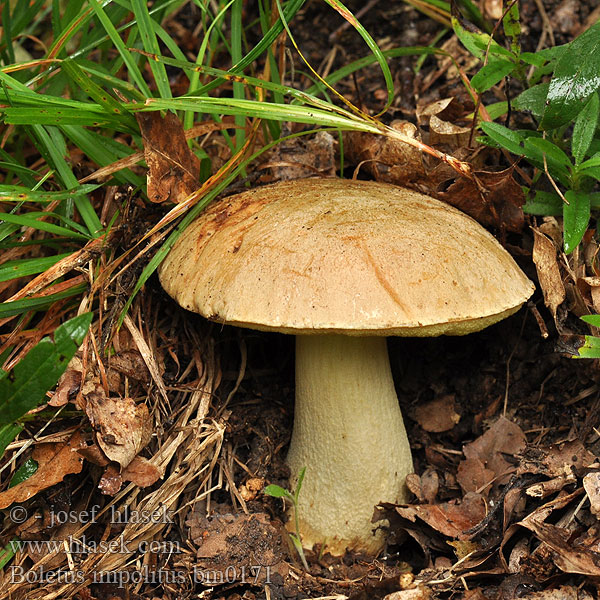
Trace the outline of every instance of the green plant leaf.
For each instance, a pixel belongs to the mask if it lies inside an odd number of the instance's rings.
[[[587,229],[590,217],[590,195],[586,193],[569,190],[565,193],[565,197],[569,204],[563,203],[564,242],[565,253],[570,254],[580,242]]]
[[[598,22],[570,43],[558,61],[552,78],[550,82],[545,108],[540,126],[544,129],[553,129],[565,124],[574,119],[584,107],[588,99],[600,86],[600,22]]]
[[[593,336],[586,335],[584,345],[577,349],[577,353],[571,358],[582,358],[595,359],[600,358],[600,338]],[[584,317],[582,317],[583,320],[588,320]],[[600,316],[600,315],[589,315],[592,316]]]
[[[483,92],[491,88],[512,72],[516,67],[515,63],[501,58],[491,58],[489,63],[481,68],[477,74],[473,77],[471,82],[474,88],[479,92]]]
[[[596,327],[600,327],[600,314],[595,314],[597,315],[587,315],[580,317],[583,321]]]
[[[66,369],[69,362],[82,342],[92,321],[93,313],[86,313],[73,318],[57,328],[54,334],[54,341],[47,337],[41,340],[14,368],[9,374],[1,370],[0,387],[0,424],[9,424],[15,421],[37,406],[45,400],[46,392],[52,388]]]
[[[501,46],[491,38],[487,33],[475,32],[469,31],[462,26],[456,17],[452,17],[452,24],[455,34],[468,51],[476,57],[482,60],[489,46],[489,55],[503,56],[507,58],[513,58],[512,53]]]
[[[13,423],[0,426],[0,458],[4,453],[9,444],[14,440],[19,433],[23,430],[23,426],[16,424]]]
[[[518,156],[523,154],[523,149],[524,137],[518,132],[507,128],[499,124],[490,122],[481,123],[481,127],[485,134],[500,146],[507,149],[510,152]]]
[[[520,55],[520,40],[521,28],[519,14],[519,2],[513,2],[510,6],[503,18],[503,27],[505,35],[510,41],[511,51],[518,56]]]
[[[282,487],[274,484],[270,484],[264,488],[264,494],[272,497],[279,498],[284,498],[288,499],[293,502],[295,500],[293,495],[289,491]]]
[[[532,199],[528,199],[522,208],[525,213],[534,215],[547,216],[558,216],[563,214],[563,202],[559,195],[555,193],[537,190],[534,197]]]
[[[574,125],[571,146],[576,165],[579,165],[584,159],[594,137],[598,122],[598,118],[600,107],[600,101],[598,93],[593,93],[585,107],[578,115]]]
[[[516,110],[526,111],[531,112],[536,118],[541,118],[546,106],[546,98],[548,93],[549,83],[542,83],[525,90],[513,100],[512,105]]]
[[[570,170],[572,167],[571,161],[564,151],[549,140],[538,137],[530,137],[525,140],[523,150],[523,154],[537,166],[541,169],[544,169],[544,157],[550,174],[566,186],[570,186]]]
[[[37,471],[38,467],[38,463],[33,459],[29,458],[20,466],[14,474],[9,483],[9,487],[12,487],[26,480],[30,477]]]

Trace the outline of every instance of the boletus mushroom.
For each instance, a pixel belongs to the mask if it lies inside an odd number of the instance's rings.
[[[331,554],[343,554],[347,549],[377,554],[385,541],[380,527],[371,522],[375,506],[381,502],[406,502],[405,478],[413,469],[409,445],[392,378],[385,337],[459,335],[478,331],[516,312],[535,288],[496,239],[474,220],[446,204],[413,191],[379,183],[333,179],[310,179],[277,183],[231,196],[211,206],[186,229],[158,270],[162,286],[183,307],[225,324],[296,335],[296,390],[293,434],[287,460],[293,476],[307,468],[299,499],[300,530],[305,548],[321,542]]]

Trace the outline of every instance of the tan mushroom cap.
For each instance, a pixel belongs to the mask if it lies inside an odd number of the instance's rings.
[[[318,333],[415,336],[461,335],[482,329],[515,312],[530,296],[535,288],[496,239],[471,218],[444,203],[413,191],[379,183],[333,179],[313,179],[278,183],[237,194],[210,206],[182,235],[160,267],[159,276],[164,289],[184,307],[213,320],[237,326],[299,334]]]

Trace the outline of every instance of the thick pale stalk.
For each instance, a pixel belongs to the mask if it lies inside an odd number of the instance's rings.
[[[375,554],[383,547],[383,531],[373,532],[378,526],[371,522],[375,505],[381,502],[402,502],[406,500],[405,476],[413,469],[410,449],[391,374],[385,338],[336,335],[296,336],[296,398],[293,436],[287,460],[294,478],[306,466],[306,473],[299,499],[300,528],[305,548],[321,542],[331,554],[343,554],[346,548]]]

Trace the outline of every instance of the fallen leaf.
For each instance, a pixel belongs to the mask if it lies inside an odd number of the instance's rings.
[[[595,462],[596,458],[590,451],[586,450],[582,442],[578,439],[542,447],[529,447],[523,454],[516,474],[520,475],[527,473],[542,474],[550,478],[563,477],[568,477],[572,480],[575,472],[590,466]]]
[[[442,397],[420,405],[416,407],[414,414],[415,419],[423,430],[430,432],[442,432],[451,430],[460,420],[460,416],[455,409],[455,399],[453,395],[447,395]]]
[[[590,510],[596,517],[600,516],[600,472],[593,472],[583,476],[583,485],[590,502]]]
[[[430,116],[430,135],[429,144],[436,146],[443,144],[448,146],[452,149],[467,146],[470,140],[472,132],[472,127],[468,127],[456,125],[448,121],[440,119],[437,115]]]
[[[534,234],[533,259],[544,298],[544,302],[551,312],[556,323],[557,308],[566,299],[566,293],[559,267],[557,259],[557,250],[553,242],[543,234],[539,232],[536,228],[532,228]]]
[[[384,136],[359,132],[348,132],[344,137],[344,146],[345,154],[351,164],[359,165],[372,175],[375,180],[400,185],[406,185],[426,178],[426,172],[421,151],[400,141]],[[419,139],[418,130],[414,124],[404,121],[393,121],[391,126],[401,133],[412,138]]]
[[[55,391],[48,403],[48,405],[56,407],[63,406],[73,399],[79,390],[81,385],[83,366],[81,360],[78,356],[74,356],[69,363],[67,369],[63,374],[59,380]]]
[[[477,458],[470,458],[460,462],[457,472],[457,481],[464,492],[477,492],[482,493],[488,484],[494,480],[495,474],[494,470],[487,469],[482,461]]]
[[[56,484],[63,480],[66,475],[80,473],[83,465],[83,459],[77,451],[85,444],[77,430],[66,443],[45,443],[37,445],[32,453],[32,457],[38,464],[38,469],[33,475],[24,481],[0,493],[0,508],[5,508],[15,502],[24,502],[39,492]]]
[[[150,374],[145,362],[141,354],[138,350],[128,350],[118,353],[111,357],[108,365],[110,369],[114,369],[130,378],[146,383],[150,382]]]
[[[431,597],[431,593],[430,589],[422,585],[420,585],[413,589],[403,590],[391,593],[385,596],[383,600],[429,600]]]
[[[473,180],[462,177],[457,179],[443,192],[438,192],[435,196],[469,215],[483,225],[495,227],[501,227],[509,231],[520,232],[524,224],[524,217],[522,207],[525,197],[521,187],[515,180],[513,176],[513,167],[497,172],[475,171],[474,175],[479,181],[485,192],[483,196],[480,189]]]
[[[152,202],[159,203],[169,201],[178,203],[185,199],[189,194],[197,189],[199,185],[200,162],[188,146],[182,124],[176,115],[171,112],[167,112],[164,117],[157,111],[155,112],[137,112],[135,115],[141,130],[144,148],[144,157],[148,167],[147,182],[147,191],[148,199]]]
[[[526,594],[526,600],[593,600],[592,596],[587,592],[579,587],[565,586],[560,586],[559,588],[551,590],[536,591],[530,592]]]
[[[162,475],[160,470],[147,459],[143,457],[137,456],[122,470],[121,475],[123,481],[129,481],[140,487],[147,487],[154,484]]]
[[[468,492],[461,501],[452,501],[438,504],[426,505],[397,506],[395,510],[402,517],[414,522],[417,517],[426,523],[435,530],[449,537],[463,539],[468,537],[465,532],[475,526],[486,516],[486,502],[481,495]]]
[[[143,404],[136,404],[132,398],[107,398],[101,386],[97,386],[95,390],[87,396],[86,412],[96,433],[96,442],[109,460],[117,462],[123,467],[127,466],[133,459],[149,442],[151,435],[151,422],[147,406]]]
[[[288,180],[311,176],[318,174],[325,176],[333,176],[335,172],[335,153],[336,141],[330,133],[322,131],[309,138],[301,137],[284,140],[267,153],[265,158],[266,162],[261,164],[262,170],[270,167],[274,180]]]
[[[123,480],[118,468],[115,464],[109,464],[103,474],[98,484],[98,487],[102,494],[112,496],[116,495],[120,491]]]
[[[493,472],[495,481],[499,484],[506,483],[511,475],[506,473],[512,469],[512,465],[504,458],[503,454],[514,456],[526,449],[526,437],[519,426],[503,417],[499,417],[494,423],[484,434],[463,448],[463,453],[467,459],[479,460],[485,468]]]

